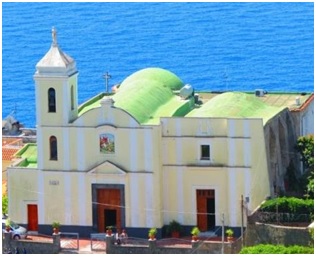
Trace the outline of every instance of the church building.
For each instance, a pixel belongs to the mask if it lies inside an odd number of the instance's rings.
[[[293,121],[291,110],[286,104],[277,106],[263,101],[264,96],[253,93],[229,92],[218,94],[196,93],[191,85],[185,83],[173,73],[161,68],[145,68],[130,75],[117,87],[115,93],[101,93],[80,105],[78,103],[78,72],[75,60],[61,50],[58,44],[56,31],[53,27],[51,48],[37,64],[35,74],[37,142],[28,144],[18,151],[15,160],[8,169],[9,216],[13,220],[27,227],[29,231],[51,234],[53,222],[58,221],[61,225],[60,231],[77,232],[82,236],[89,237],[90,233],[104,233],[108,225],[126,229],[130,236],[147,237],[148,230],[153,227],[157,228],[161,237],[163,227],[173,220],[179,221],[188,232],[196,225],[202,231],[215,230],[223,225],[238,230],[247,223],[241,220],[255,210],[266,198],[274,195],[275,181],[280,187],[284,186],[280,178],[284,175],[289,157],[278,153],[282,146],[290,147],[292,138],[300,135],[296,127],[291,128]],[[296,109],[309,101],[304,120],[311,120],[309,105],[313,103],[313,94],[300,95],[301,103]],[[270,160],[271,153],[279,164],[277,176],[275,166]],[[306,132],[313,130],[313,124],[307,124]],[[289,95],[293,101],[297,95]],[[275,141],[273,148],[268,143]],[[245,206],[242,213],[241,203]]]

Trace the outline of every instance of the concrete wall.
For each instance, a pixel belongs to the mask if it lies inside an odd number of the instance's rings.
[[[291,161],[295,168],[299,172],[296,174],[300,174],[301,165],[300,156],[294,147],[295,147],[297,140],[300,135],[299,129],[301,120],[301,112],[290,112],[287,108],[281,112],[264,126],[264,133],[268,164],[271,195],[274,195],[276,187],[280,191],[284,191],[284,178],[287,172],[287,168],[288,168]],[[307,117],[311,118],[310,113]]]

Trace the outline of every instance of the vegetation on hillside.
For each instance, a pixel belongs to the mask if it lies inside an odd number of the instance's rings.
[[[314,198],[314,136],[312,135],[308,135],[306,136],[302,136],[298,138],[296,146],[296,150],[300,153],[302,162],[304,167],[304,175],[301,177],[301,181],[304,185],[306,196],[306,197],[310,198]]]
[[[7,195],[2,195],[2,213],[3,215],[7,215],[8,213],[8,199]]]
[[[241,251],[240,250],[240,254],[314,254],[314,247],[302,246],[295,245],[291,246],[278,245],[264,244],[259,244],[259,245],[248,247],[243,247]]]
[[[277,197],[279,198],[275,198],[265,201],[261,206],[259,211],[274,212],[276,211],[276,207],[278,207],[278,212],[286,213],[303,214],[310,214],[314,212],[314,200],[312,199],[304,199],[293,197]]]

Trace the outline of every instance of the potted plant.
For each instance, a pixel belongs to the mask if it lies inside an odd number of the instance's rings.
[[[5,221],[5,230],[8,232],[10,232],[11,228],[10,226],[11,222],[9,218],[8,217]]]
[[[169,224],[167,228],[167,232],[172,235],[170,236],[174,238],[178,238],[180,237],[181,225],[180,223],[174,220],[172,220]]]
[[[233,241],[233,237],[234,231],[232,229],[228,229],[226,230],[227,240],[228,242],[232,242]]]
[[[112,234],[112,232],[113,226],[107,226],[106,229],[106,234],[107,236],[111,236]]]
[[[198,240],[198,236],[200,233],[200,231],[198,227],[194,227],[191,232],[192,238],[193,241],[197,241]]]
[[[53,233],[54,234],[58,234],[59,233],[60,223],[55,221],[55,222],[52,223]]]
[[[155,237],[157,233],[157,229],[155,228],[151,228],[148,233],[149,239],[150,240],[155,240]]]

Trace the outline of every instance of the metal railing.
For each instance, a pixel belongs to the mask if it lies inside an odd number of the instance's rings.
[[[79,250],[79,233],[61,232],[60,235],[60,240],[61,250]]]
[[[104,233],[93,233],[91,234],[90,235],[90,243],[91,251],[105,251],[106,247],[105,236],[107,235]]]

